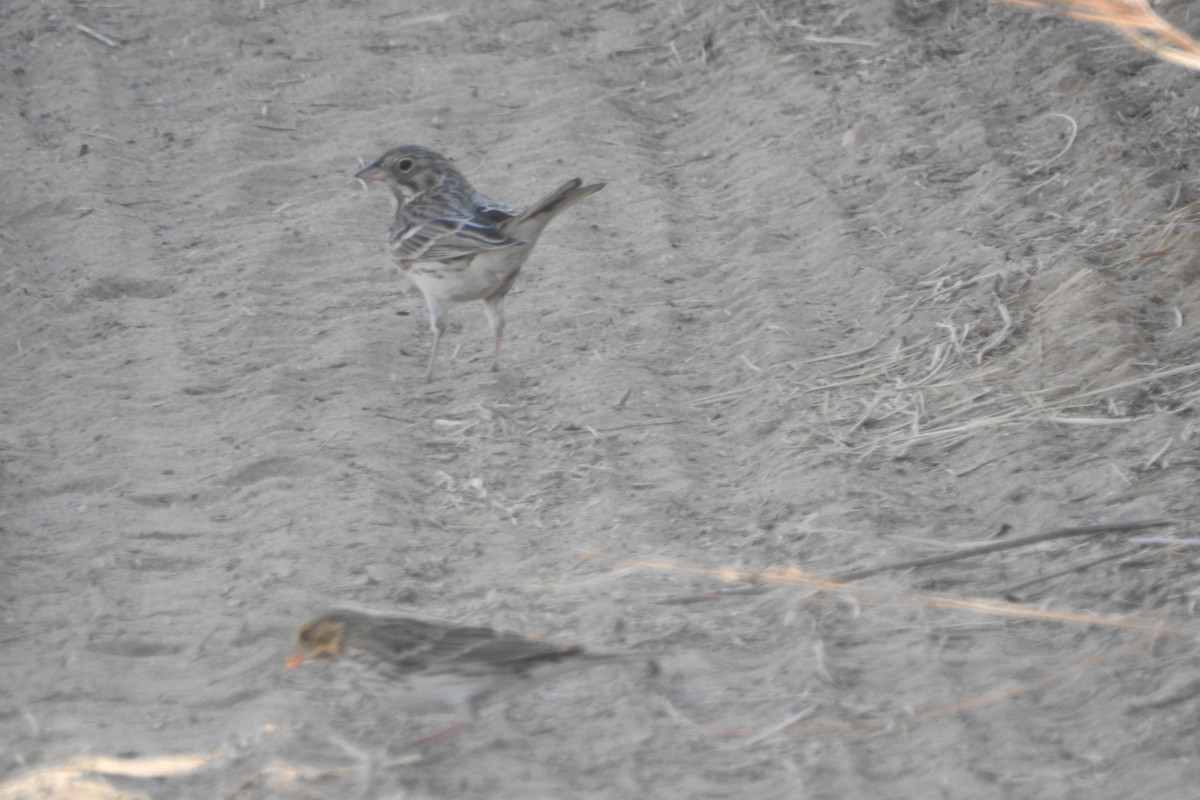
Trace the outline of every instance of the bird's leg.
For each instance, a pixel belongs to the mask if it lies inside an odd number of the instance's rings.
[[[436,359],[440,344],[447,322],[447,316],[444,304],[437,297],[427,293],[425,297],[430,315],[430,325],[434,336],[424,381],[427,383],[432,382]]]
[[[494,333],[494,350],[491,371],[496,372],[499,368],[499,355],[505,321],[504,308],[504,295],[500,294],[484,299],[485,309]]]
[[[425,377],[425,382],[430,383],[433,379],[436,359],[443,330],[434,328],[434,337],[428,362]]]

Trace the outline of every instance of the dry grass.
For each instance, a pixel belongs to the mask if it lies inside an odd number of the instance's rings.
[[[1050,269],[1035,279],[1012,280],[1002,274],[930,276],[890,303],[901,310],[890,333],[871,347],[827,359],[846,359],[803,390],[813,417],[800,424],[814,438],[832,443],[843,453],[860,456],[907,456],[917,447],[938,453],[978,434],[1029,426],[1122,426],[1150,410],[1186,411],[1200,405],[1200,360],[1156,333],[1161,321],[1145,310],[1152,287],[1144,281],[1122,277],[1123,260],[1110,269]],[[1172,224],[1121,246],[1135,252],[1125,260],[1144,261],[1147,248],[1155,258],[1187,248],[1175,239],[1189,235],[1184,226]],[[919,339],[911,336],[913,317],[936,320]]]
[[[727,609],[732,619],[754,619],[770,630],[786,630],[799,617],[808,620],[818,632],[831,615],[841,620],[836,629],[845,631],[843,614],[854,620],[850,626],[877,643],[896,633],[923,630],[933,642],[979,630],[1005,631],[1014,641],[1046,635],[1089,643],[1064,658],[1061,652],[1047,650],[1045,657],[1009,663],[989,658],[990,665],[1009,675],[1002,680],[992,671],[976,682],[965,677],[975,672],[966,664],[962,683],[933,703],[894,707],[885,703],[860,713],[822,709],[818,693],[802,711],[788,711],[781,721],[763,717],[735,725],[696,724],[688,730],[708,736],[737,739],[747,749],[776,734],[793,737],[911,728],[965,711],[1010,704],[1020,696],[1085,674],[1113,668],[1114,661],[1143,658],[1165,639],[1190,640],[1192,633],[1150,616],[1095,613],[1051,603],[1036,607],[999,600],[920,591],[885,581],[848,582],[813,573],[795,565],[759,570],[699,566],[658,559],[632,559],[593,553],[591,562],[602,568],[595,582],[619,581],[651,592],[674,586],[659,602],[665,605],[702,604]],[[1109,531],[1129,533],[1140,527],[1177,524],[1169,521],[1157,520],[1069,529],[1027,537],[1023,552],[1019,541],[1009,553],[1043,562],[1048,554],[1035,539]],[[816,646],[814,670],[836,685],[837,679],[825,674],[820,645]],[[926,656],[935,663],[944,654],[962,665],[961,655],[945,654],[935,645]],[[742,622],[737,629],[744,634],[748,623]],[[710,611],[710,620],[722,615]]]
[[[119,777],[150,780],[189,774],[218,762],[225,757],[222,753],[208,754],[189,754],[142,758],[120,758],[108,756],[81,756],[65,762],[33,770],[0,785],[0,800],[52,800],[139,800],[151,796],[139,791],[122,791],[107,784],[105,777]]]
[[[1057,385],[1034,389],[996,385],[997,367],[968,368],[952,376],[950,367],[957,362],[954,342],[938,341],[932,336],[920,343],[844,367],[827,378],[828,383],[808,391],[826,394],[824,406],[830,412],[822,425],[824,437],[841,445],[846,452],[866,457],[876,454],[902,457],[919,445],[944,450],[976,434],[1017,426],[1113,426],[1131,422],[1117,399],[1132,392],[1155,398],[1164,405],[1192,408],[1200,401],[1200,389],[1195,380],[1184,381],[1181,393],[1172,393],[1166,386],[1176,379],[1200,375],[1200,362],[1148,370],[1127,380],[1089,385]],[[869,393],[848,393],[833,399],[834,390],[856,385],[871,387]]]
[[[1149,51],[1160,59],[1194,69],[1200,69],[1200,46],[1191,38],[1166,22],[1151,9],[1147,0],[1002,0],[1014,6],[1055,13],[1070,18],[1106,25],[1116,30],[1139,47]]]

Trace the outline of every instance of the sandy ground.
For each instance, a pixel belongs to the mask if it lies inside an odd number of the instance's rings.
[[[1195,535],[1200,267],[1195,153],[1200,152],[1200,81],[1102,29],[981,2],[466,2],[227,1],[141,5],[13,1],[1,9],[0,382],[0,797],[1061,798],[1189,797],[1200,781],[1196,550],[1153,543]],[[327,669],[281,670],[296,625],[336,603],[412,611],[620,649],[661,650],[659,673],[628,665],[572,674],[496,707],[460,736],[420,752],[405,745],[446,720],[394,714]],[[387,195],[350,179],[360,163],[403,141],[449,153],[481,191],[520,206],[574,175],[609,185],[552,223],[511,296],[502,372],[488,373],[490,334],[479,304],[455,307],[437,381],[420,383],[430,336],[422,300],[386,257]],[[1067,526],[1167,518],[1165,527],[1078,536],[833,585],[818,578]],[[1180,25],[1200,30],[1181,0],[1157,6]]]

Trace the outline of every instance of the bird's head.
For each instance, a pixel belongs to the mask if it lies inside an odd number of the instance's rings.
[[[334,661],[342,651],[346,635],[346,621],[333,616],[323,616],[308,622],[301,626],[297,633],[297,648],[285,663],[285,668],[291,669],[311,659],[318,658]]]
[[[416,145],[402,145],[389,150],[368,166],[356,173],[355,177],[367,181],[377,181],[386,184],[402,202],[441,184],[451,177],[466,185],[465,180],[449,160],[435,151]]]

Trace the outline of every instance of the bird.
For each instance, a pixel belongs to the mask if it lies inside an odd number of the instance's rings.
[[[396,202],[387,245],[405,273],[422,292],[429,311],[433,340],[425,375],[428,384],[433,378],[437,354],[447,323],[447,303],[482,300],[494,335],[492,372],[499,370],[499,354],[505,324],[504,299],[546,225],[561,212],[604,187],[604,182],[585,185],[579,177],[569,180],[522,212],[478,192],[447,157],[426,147],[410,144],[393,147],[354,175],[363,181],[384,183],[392,192]]]
[[[324,660],[348,667],[355,683],[368,694],[384,697],[411,711],[451,711],[459,716],[461,723],[421,741],[426,743],[458,730],[477,718],[481,706],[538,685],[545,679],[578,668],[626,658],[637,654],[587,652],[581,645],[553,641],[486,626],[471,626],[409,615],[340,608],[325,612],[302,624],[296,633],[297,647],[284,664],[286,670],[314,660]]]

